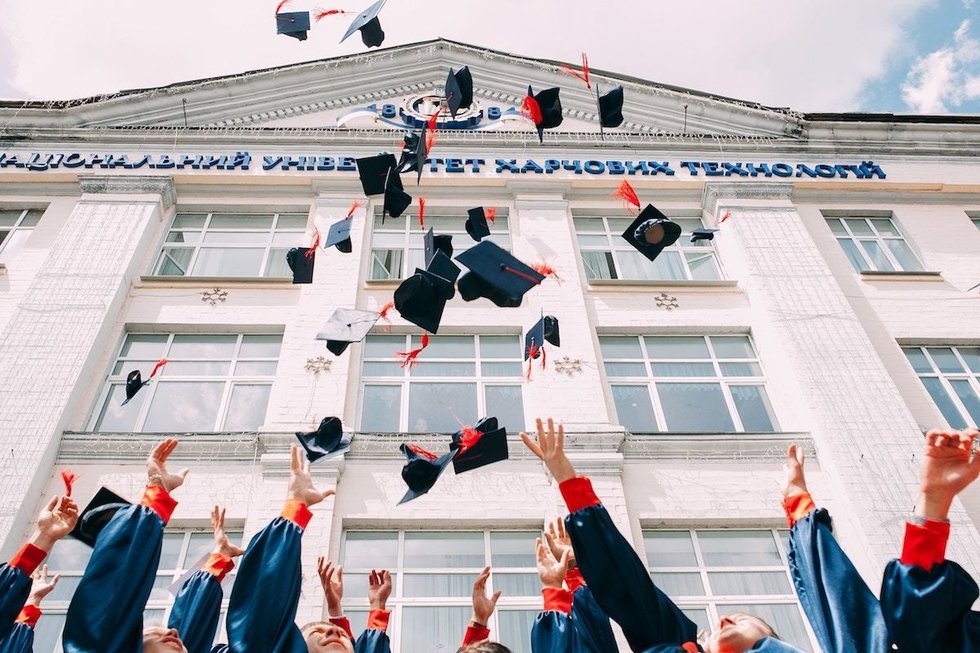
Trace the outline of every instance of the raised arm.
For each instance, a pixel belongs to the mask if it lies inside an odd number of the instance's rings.
[[[60,576],[56,575],[49,581],[47,565],[43,565],[32,574],[32,583],[29,597],[19,615],[13,628],[6,636],[0,639],[0,653],[33,653],[34,629],[42,615],[41,606],[44,597],[48,595],[56,586]]]
[[[379,570],[372,569],[369,576],[369,596],[370,610],[365,630],[357,638],[355,642],[355,653],[390,653],[391,648],[390,641],[386,632],[391,612],[387,610],[386,603],[392,591],[392,580],[389,572],[383,569]]]
[[[531,630],[531,645],[532,653],[572,653],[576,651],[576,633],[570,617],[572,606],[572,592],[563,586],[568,570],[572,553],[569,549],[563,550],[560,559],[556,559],[549,548],[539,537],[536,541],[536,558],[538,574],[542,585],[543,608],[536,618]]]
[[[491,596],[486,594],[486,585],[491,572],[491,567],[486,566],[474,582],[472,593],[472,612],[471,619],[465,632],[460,651],[465,651],[467,646],[488,640],[490,635],[489,622],[501,593],[498,589]]]

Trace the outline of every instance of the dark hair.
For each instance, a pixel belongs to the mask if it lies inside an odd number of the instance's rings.
[[[508,647],[496,642],[492,642],[488,640],[484,640],[461,648],[458,653],[512,653]]]

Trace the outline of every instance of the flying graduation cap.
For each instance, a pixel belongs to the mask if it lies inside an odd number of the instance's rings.
[[[411,501],[427,493],[435,484],[439,477],[457,454],[458,449],[452,449],[440,457],[414,444],[401,444],[400,449],[407,456],[407,461],[401,471],[401,475],[409,489],[397,505]]]
[[[426,266],[428,267],[438,252],[442,252],[447,257],[451,258],[454,252],[451,234],[435,234],[433,228],[429,227],[424,236],[424,254]]]
[[[335,246],[341,253],[352,253],[352,242],[350,236],[353,221],[349,218],[345,218],[331,225],[324,243],[324,248]]]
[[[533,361],[541,357],[541,366],[544,370],[547,365],[547,357],[545,349],[545,343],[560,347],[559,327],[557,318],[551,315],[544,316],[526,332],[524,344],[524,360],[529,362],[525,377],[529,381],[531,380]]]
[[[279,8],[286,4],[288,0],[285,0],[278,5],[276,16],[277,30],[277,34],[283,34],[294,38],[300,41],[306,41],[311,26],[310,15],[309,11],[289,12],[277,12]]]
[[[624,100],[624,90],[622,86],[615,87],[604,95],[600,95],[599,87],[597,83],[596,87],[597,101],[600,119],[600,128],[613,128],[618,127],[623,123],[624,119],[622,112]]]
[[[394,292],[394,305],[404,319],[431,333],[437,333],[446,303],[455,293],[453,281],[447,279],[427,270],[416,269],[414,274],[402,282]]]
[[[420,132],[409,132],[404,137],[404,143],[398,164],[397,169],[399,173],[403,173],[413,171],[417,171],[417,184],[420,183],[420,178],[428,155],[426,126],[423,126]]]
[[[492,208],[488,210],[483,207],[477,207],[468,210],[468,217],[465,223],[465,230],[476,242],[480,242],[483,238],[491,235],[488,223],[488,219],[492,222],[495,214],[495,209]]]
[[[705,228],[697,228],[692,231],[690,242],[692,243],[703,240],[710,241],[714,239],[714,233],[720,230],[716,228]]]
[[[341,40],[341,43],[351,36],[355,31],[360,31],[362,40],[365,46],[369,47],[378,47],[384,42],[385,34],[381,27],[378,15],[387,0],[379,0],[370,6],[355,18],[350,25],[347,31]]]
[[[651,204],[648,204],[631,223],[621,236],[649,260],[653,261],[664,249],[677,241],[680,236],[682,230],[679,225],[671,221],[662,213]],[[630,212],[640,207],[640,201],[637,194],[628,181],[623,180],[614,195],[621,198],[625,201]]]
[[[316,336],[315,340],[325,340],[327,350],[338,356],[342,354],[350,344],[362,341],[380,318],[380,313],[353,309],[337,308]]]
[[[357,169],[364,193],[368,196],[383,194],[384,198],[383,203],[382,222],[386,214],[397,218],[412,204],[412,197],[404,192],[394,155],[386,153],[371,157],[356,159]]]
[[[348,451],[351,445],[351,438],[344,438],[342,422],[339,418],[331,416],[322,419],[316,431],[306,433],[297,431],[295,434],[306,453],[307,459],[312,463],[324,458],[333,457],[340,455]]]
[[[542,282],[546,277],[490,241],[483,241],[457,256],[456,260],[467,266],[470,270],[459,279],[458,288],[464,301],[472,301],[481,297],[487,298],[499,307],[515,307],[520,306],[524,294]]]
[[[451,114],[454,120],[460,109],[470,108],[473,100],[473,83],[472,76],[467,66],[465,66],[454,73],[451,67],[445,86],[445,98]]]
[[[126,405],[139,391],[143,387],[149,384],[150,380],[155,376],[162,367],[168,363],[168,359],[160,359],[153,367],[147,380],[143,381],[141,377],[141,373],[138,369],[129,372],[127,376],[125,392],[126,398],[121,405]]]
[[[509,457],[506,429],[498,426],[497,417],[485,417],[472,427],[464,427],[452,436],[453,440],[451,447],[458,451],[453,460],[454,472],[459,474],[500,461],[505,460]]]
[[[70,535],[74,537],[90,547],[94,548],[98,536],[108,524],[117,511],[133,504],[103,486],[98,491],[93,498],[80,514],[76,524]]]
[[[286,261],[293,274],[292,284],[308,284],[312,283],[315,260],[316,245],[307,248],[301,247],[295,247],[289,250],[286,255]]]
[[[531,86],[529,84],[527,94],[522,104],[521,112],[535,124],[539,135],[539,141],[543,144],[543,130],[560,126],[563,121],[562,108],[559,97],[560,89],[556,87],[546,89],[534,94]]]

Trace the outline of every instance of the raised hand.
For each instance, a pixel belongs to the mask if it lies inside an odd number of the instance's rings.
[[[783,467],[785,478],[782,491],[784,497],[787,497],[799,494],[808,493],[804,472],[805,454],[803,448],[794,443],[789,445],[787,452],[787,462]]]
[[[294,443],[291,447],[291,472],[287,499],[299,501],[307,506],[311,506],[320,503],[326,498],[335,494],[333,489],[321,491],[315,488],[310,471],[310,462],[306,460],[302,449]]]
[[[48,571],[47,565],[44,565],[32,573],[32,583],[31,590],[27,604],[40,607],[42,601],[56,586],[60,578],[60,574],[56,575],[49,581],[47,577]]]
[[[537,569],[540,581],[544,587],[561,588],[569,567],[569,561],[571,553],[570,549],[563,551],[560,559],[556,559],[541,538],[536,538],[536,547]]]
[[[547,432],[543,429],[542,419],[536,419],[537,435],[536,441],[526,433],[520,433],[520,437],[529,450],[542,460],[554,478],[560,483],[575,477],[576,473],[574,468],[564,453],[564,436],[563,425],[559,424],[556,434],[552,417],[547,419]]]
[[[336,566],[330,561],[325,560],[324,556],[317,556],[317,572],[321,582],[322,589],[327,600],[328,614],[331,617],[339,617],[343,615],[341,604],[343,596],[343,568],[340,566]]]
[[[212,510],[211,517],[211,521],[213,532],[213,538],[215,546],[212,552],[222,554],[230,558],[234,558],[243,554],[243,549],[231,543],[225,531],[225,509],[215,505]]]
[[[972,452],[973,444],[978,435],[977,430],[971,429],[964,431],[954,431],[932,430],[928,432],[921,471],[920,496],[916,506],[916,513],[928,519],[945,520],[954,497],[980,476],[980,455]]]
[[[68,535],[76,525],[78,518],[78,507],[70,497],[54,496],[38,515],[36,531],[31,541],[36,546],[46,551],[50,551],[56,541]]]
[[[369,578],[369,599],[371,610],[386,610],[386,602],[392,591],[392,580],[389,572],[383,569],[379,571],[372,569]]]
[[[492,596],[486,596],[486,584],[490,575],[491,569],[488,565],[480,574],[474,583],[472,594],[472,621],[481,626],[486,626],[495,609],[496,604],[501,594],[501,591],[495,591]]]
[[[575,551],[572,547],[572,539],[565,530],[565,521],[560,517],[549,524],[544,536],[552,555],[556,560],[560,560],[567,550],[568,554],[568,569],[578,566],[575,561]]]
[[[147,465],[148,485],[155,485],[163,488],[169,493],[182,485],[189,471],[185,468],[174,474],[167,470],[166,463],[171,453],[175,450],[179,443],[176,439],[170,438],[164,440],[156,445],[147,459]]]

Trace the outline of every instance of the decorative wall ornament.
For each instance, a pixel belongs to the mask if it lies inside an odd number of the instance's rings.
[[[557,373],[564,374],[569,377],[582,373],[582,362],[578,359],[573,359],[567,356],[565,356],[560,359],[554,361],[554,368]]]
[[[669,311],[680,308],[676,297],[668,295],[666,292],[662,292],[654,298],[658,307]]]
[[[206,302],[213,306],[214,306],[218,303],[222,303],[226,301],[228,294],[228,292],[218,287],[208,290],[202,291],[202,302]]]
[[[331,360],[321,355],[320,355],[315,358],[308,358],[304,369],[317,375],[321,372],[330,373],[332,362]]]

